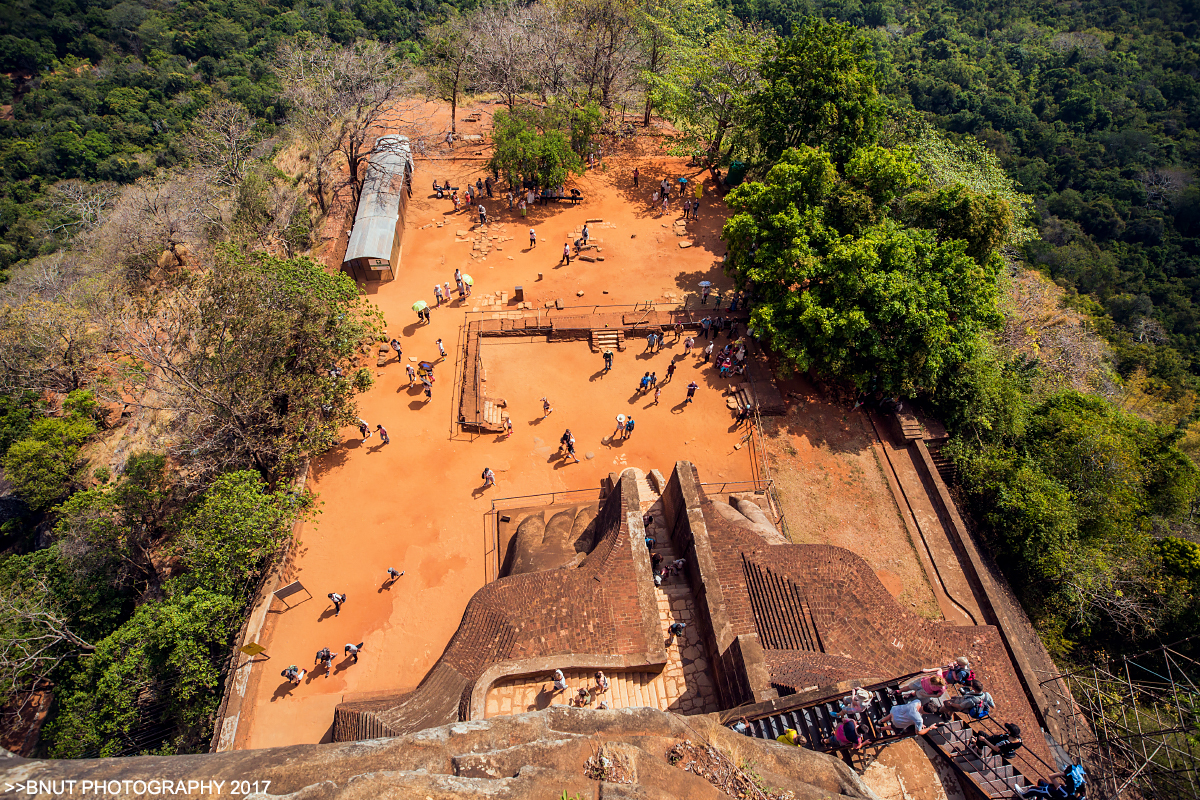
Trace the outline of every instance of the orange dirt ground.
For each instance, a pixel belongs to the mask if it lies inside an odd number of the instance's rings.
[[[333,709],[347,694],[406,690],[415,686],[434,663],[457,626],[470,596],[484,583],[485,515],[493,498],[599,486],[602,478],[626,465],[667,470],[681,457],[695,461],[704,480],[746,480],[752,476],[748,449],[734,450],[739,440],[713,370],[682,364],[658,408],[645,408],[653,398],[630,399],[637,380],[647,368],[662,372],[683,346],[672,345],[648,361],[638,357],[646,343],[631,341],[607,377],[595,376],[603,361],[582,342],[536,343],[490,339],[483,348],[490,395],[506,398],[516,431],[509,441],[495,436],[451,439],[454,365],[449,358],[438,371],[432,402],[407,387],[403,366],[394,359],[377,372],[376,385],[358,401],[362,418],[387,427],[392,444],[382,447],[377,433],[363,445],[348,427],[343,444],[313,464],[309,486],[322,500],[322,515],[302,530],[285,578],[302,580],[314,597],[286,611],[277,601],[259,639],[272,658],[254,664],[234,746],[252,748],[330,740]],[[450,214],[451,203],[428,196],[434,177],[460,184],[481,175],[481,160],[418,159],[400,267],[395,281],[370,285],[366,292],[387,316],[389,333],[403,341],[404,357],[436,358],[438,337],[453,354],[467,311],[481,295],[522,285],[536,306],[559,297],[567,304],[637,302],[690,291],[704,278],[727,290],[731,281],[720,273],[722,209],[707,182],[700,222],[689,224],[693,247],[681,249],[670,227],[678,212],[662,218],[648,202],[660,175],[698,177],[678,158],[606,158],[607,168],[571,181],[587,198],[578,206],[555,204],[533,208],[528,222],[502,208],[500,197],[485,203],[512,237],[483,260],[470,258],[470,243],[455,242],[455,231],[471,228],[472,216]],[[555,268],[568,233],[590,217],[616,224],[595,230],[607,261]],[[418,325],[410,305],[420,298],[433,304],[432,284],[453,280],[455,266],[475,277],[474,298],[433,311],[432,325]],[[616,413],[633,411],[638,425],[629,442],[607,443]],[[551,458],[564,426],[575,431],[580,465]],[[331,679],[313,673],[313,654],[328,645],[338,656]],[[306,681],[295,688],[278,676],[292,662],[310,670]],[[689,379],[702,374],[697,401],[685,410],[677,408]],[[366,642],[358,665],[340,658],[345,643]],[[480,474],[485,465],[496,470],[499,486],[482,492]],[[348,601],[336,619],[326,593],[347,593]],[[380,589],[388,566],[406,571],[391,589]],[[326,261],[338,262],[345,234],[330,243]],[[542,422],[539,397],[549,395],[555,412]],[[636,162],[643,174],[642,189],[633,190],[629,174]],[[537,228],[538,247],[529,249],[527,228]]]

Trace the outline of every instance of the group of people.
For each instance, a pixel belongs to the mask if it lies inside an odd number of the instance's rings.
[[[579,687],[574,697],[569,702],[571,706],[582,707],[590,706],[599,696],[608,693],[610,685],[609,680],[602,671],[597,671],[594,676],[595,685],[587,685]],[[570,687],[561,669],[556,669],[552,676],[552,694],[556,694],[569,691]],[[601,700],[597,706],[598,710],[610,708],[606,700]]]
[[[453,299],[450,281],[439,284],[435,283],[433,290],[435,299],[435,307],[451,303]],[[462,300],[471,296],[471,282],[465,279],[460,269],[456,268],[454,274],[454,281],[457,293],[458,299]],[[419,319],[429,322],[428,310],[426,307],[424,315],[418,310]]]

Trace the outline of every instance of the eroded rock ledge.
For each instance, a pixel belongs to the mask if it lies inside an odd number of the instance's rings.
[[[29,781],[225,781],[222,791],[196,792],[189,797],[242,797],[230,792],[231,781],[271,781],[264,798],[285,797],[300,800],[402,798],[437,800],[484,798],[495,800],[571,797],[596,800],[614,798],[715,800],[726,796],[707,782],[668,763],[667,752],[682,741],[713,744],[740,766],[749,765],[765,786],[794,793],[797,800],[826,800],[836,796],[872,800],[875,796],[847,765],[827,755],[740,736],[720,726],[710,717],[684,717],[651,709],[593,710],[555,707],[544,711],[481,721],[457,723],[395,738],[322,745],[309,745],[193,756],[120,758],[64,761],[28,760],[12,757],[0,761],[0,783],[25,784]],[[619,761],[630,783],[611,783],[588,778],[589,760],[601,752]],[[34,792],[15,794],[22,798],[62,796]],[[150,797],[126,790],[117,797]]]

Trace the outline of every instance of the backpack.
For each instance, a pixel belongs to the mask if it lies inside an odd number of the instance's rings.
[[[1086,784],[1086,775],[1081,764],[1073,764],[1063,772],[1064,779],[1068,788],[1072,793],[1076,792]]]
[[[970,718],[974,720],[980,720],[989,716],[990,710],[990,706],[981,701],[971,707],[967,713]]]

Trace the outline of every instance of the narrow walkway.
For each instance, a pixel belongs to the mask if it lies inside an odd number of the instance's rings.
[[[608,708],[648,707],[688,714],[710,713],[720,709],[708,669],[710,659],[697,627],[694,598],[685,573],[676,572],[665,579],[656,589],[662,637],[666,640],[668,627],[677,620],[688,625],[683,634],[668,646],[668,660],[662,671],[633,670],[605,673],[611,685],[607,693],[597,693],[593,670],[563,670],[569,687],[566,691],[554,692],[552,675],[522,676],[496,682],[487,693],[485,718],[543,709],[552,705],[567,705],[575,699],[579,688],[588,688],[591,708],[604,701]],[[661,499],[654,493],[645,477],[640,476],[638,483],[642,514],[651,513],[653,521],[647,532],[657,540],[651,554],[659,553],[665,566],[679,557],[664,526]]]
[[[966,557],[955,545],[950,534],[942,523],[922,481],[907,445],[898,445],[893,442],[885,421],[871,412],[866,412],[867,424],[873,426],[876,437],[875,446],[903,518],[944,618],[957,625],[976,625],[985,623],[983,615],[961,565]]]

